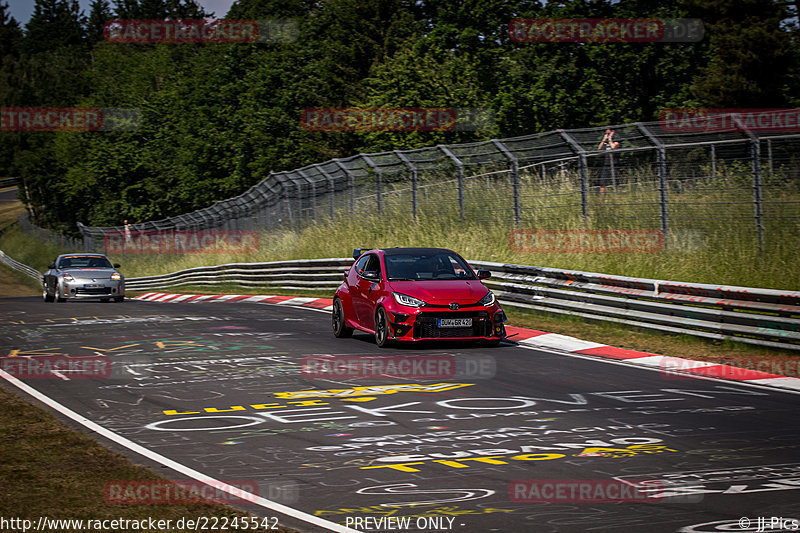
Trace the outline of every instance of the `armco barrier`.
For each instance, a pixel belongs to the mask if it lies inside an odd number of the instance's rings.
[[[776,348],[800,350],[800,292],[655,280],[549,268],[478,261],[470,261],[473,267],[490,269],[494,276],[485,282],[504,304],[603,321],[614,322],[672,333],[692,335],[719,340],[726,339]]]
[[[20,272],[38,281],[42,282],[42,274],[35,269],[15,260],[0,250],[0,262],[1,262],[13,270]]]
[[[504,305],[658,330],[666,333],[683,334],[718,340],[730,340],[769,347],[800,351],[800,292],[656,280],[550,268],[470,260],[472,267],[492,270],[492,278],[485,281]],[[194,268],[162,275],[126,279],[126,288],[130,291],[152,291],[181,286],[209,286],[228,284],[251,288],[332,291],[341,283],[344,271],[354,262],[349,258],[320,259],[228,264]],[[40,280],[41,274],[0,253],[1,262]]]

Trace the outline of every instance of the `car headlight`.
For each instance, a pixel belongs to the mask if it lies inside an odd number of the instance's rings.
[[[496,300],[494,293],[490,291],[477,303],[480,305],[488,307],[494,304]]]
[[[65,273],[63,276],[63,281],[68,282],[73,282],[74,280],[73,276],[68,273]]]
[[[401,305],[405,306],[414,307],[418,308],[426,305],[424,301],[404,294],[394,292],[393,295],[396,302]]]
[[[111,279],[113,281],[120,281],[122,278],[120,274],[116,272],[114,272],[111,276],[110,280]]]

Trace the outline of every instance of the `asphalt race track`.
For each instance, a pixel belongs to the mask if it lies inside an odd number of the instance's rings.
[[[46,303],[34,298],[6,298],[0,307],[3,367],[46,396],[122,438],[114,442],[99,436],[106,445],[179,480],[198,472],[228,484],[253,484],[261,500],[238,505],[260,516],[277,516],[282,524],[304,531],[334,531],[336,527],[309,523],[311,516],[364,531],[553,532],[625,532],[787,531],[800,514],[800,396],[790,392],[731,382],[692,378],[605,361],[506,344],[496,348],[447,344],[379,350],[368,335],[356,333],[352,339],[335,339],[330,332],[328,312],[266,304],[196,303]],[[323,363],[346,360],[371,361],[372,366],[349,367],[369,374],[380,360],[384,376],[362,375]],[[90,374],[55,370],[57,361],[92,362]],[[148,458],[120,446],[128,440],[152,452]],[[184,466],[181,472],[163,466],[163,457]]]

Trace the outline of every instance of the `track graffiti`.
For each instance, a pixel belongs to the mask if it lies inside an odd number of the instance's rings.
[[[495,494],[495,490],[483,489],[441,489],[419,488],[415,483],[398,483],[392,484],[366,487],[358,490],[355,493],[365,495],[383,495],[387,496],[404,495],[447,495],[458,494],[454,497],[429,500],[403,502],[381,503],[380,507],[411,507],[480,499],[489,497]]]

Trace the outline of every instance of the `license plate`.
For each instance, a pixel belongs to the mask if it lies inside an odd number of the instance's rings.
[[[438,328],[451,328],[472,327],[472,318],[459,318],[457,319],[438,319]]]
[[[86,284],[82,287],[85,288],[101,288],[102,286],[103,285],[95,284]]]

